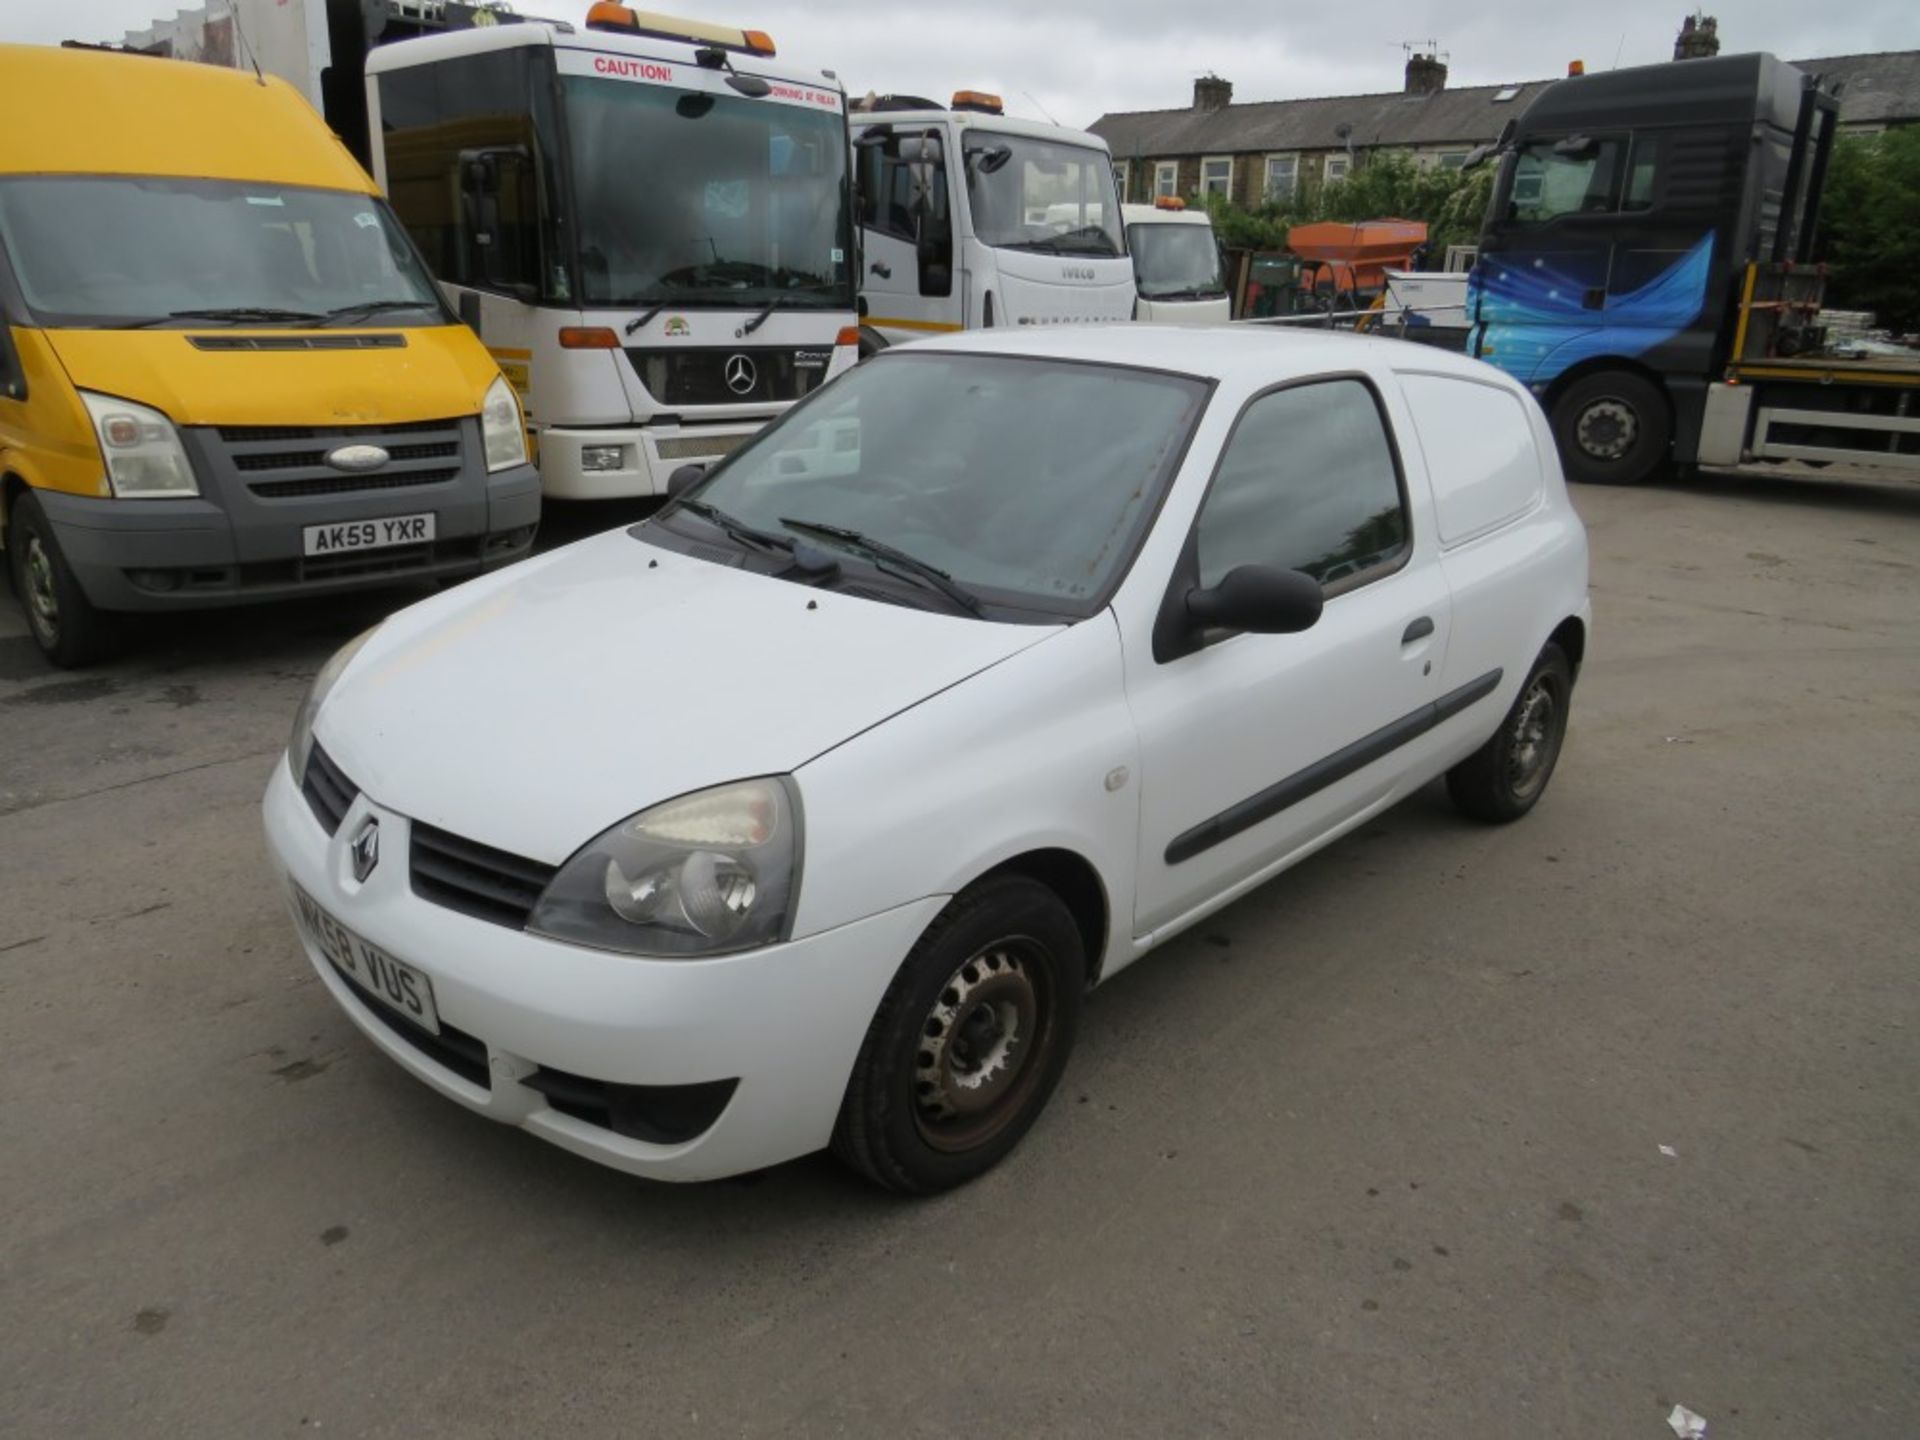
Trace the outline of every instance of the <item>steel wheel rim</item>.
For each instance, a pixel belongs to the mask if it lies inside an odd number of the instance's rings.
[[[1616,398],[1603,398],[1592,403],[1581,412],[1575,427],[1575,438],[1582,451],[1593,458],[1601,460],[1619,460],[1630,452],[1638,439],[1639,427],[1637,414],[1629,404]]]
[[[59,607],[52,560],[40,535],[28,534],[23,565],[28,615],[34,626],[49,643],[56,641],[59,633]]]
[[[918,1135],[932,1148],[952,1153],[974,1149],[998,1136],[1021,1112],[1044,1070],[1054,1037],[1044,949],[1029,937],[1008,937],[986,944],[953,971],[934,998],[919,1028],[913,1083],[913,1116]]]
[[[1555,689],[1547,675],[1536,676],[1519,703],[1507,746],[1506,769],[1509,788],[1516,798],[1524,800],[1534,796],[1544,783],[1557,749],[1557,733],[1561,709]]]

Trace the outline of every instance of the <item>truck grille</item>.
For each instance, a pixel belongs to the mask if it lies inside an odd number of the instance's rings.
[[[813,349],[690,349],[660,350],[630,349],[625,352],[645,388],[658,402],[668,405],[718,405],[787,402],[802,398],[822,383],[832,354],[830,346]],[[737,360],[744,360],[751,373],[752,384],[738,390],[728,384],[729,367]]]
[[[416,821],[412,827],[410,869],[412,890],[417,896],[474,918],[521,929],[558,868],[474,842]]]
[[[366,427],[225,426],[212,432],[228,464],[240,474],[251,494],[264,499],[283,499],[424,487],[456,481],[462,472],[463,421],[455,419]],[[338,471],[326,463],[328,455],[340,447],[353,444],[377,445],[390,457],[381,468],[362,473]]]

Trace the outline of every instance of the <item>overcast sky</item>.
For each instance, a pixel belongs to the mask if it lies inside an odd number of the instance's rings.
[[[1434,40],[1451,61],[1451,84],[1543,79],[1563,73],[1568,59],[1582,58],[1591,70],[1667,59],[1686,5],[1672,0],[1448,0],[1337,0],[1333,3],[1278,5],[1269,0],[1212,0],[1204,6],[1157,0],[959,0],[881,5],[874,0],[726,0],[687,7],[701,18],[770,31],[784,59],[836,70],[853,92],[894,91],[943,98],[959,87],[985,88],[1004,95],[1010,111],[1082,127],[1106,111],[1185,107],[1194,76],[1212,71],[1234,82],[1236,101],[1397,90],[1404,61],[1401,42]],[[1920,47],[1920,4],[1913,0],[1740,0],[1716,5],[1724,52],[1763,49],[1789,59]],[[48,43],[65,39],[112,40],[174,10],[161,0],[0,0],[0,40]],[[522,0],[513,9],[578,23],[588,0]],[[636,8],[675,9],[675,0],[638,0]]]

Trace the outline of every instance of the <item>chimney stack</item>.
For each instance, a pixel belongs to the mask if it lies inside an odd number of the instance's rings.
[[[1210,74],[1194,80],[1193,109],[1204,113],[1225,109],[1231,102],[1233,88],[1231,82]]]
[[[1677,61],[1715,56],[1720,48],[1717,33],[1717,20],[1713,17],[1696,12],[1684,18],[1674,46],[1673,58]]]
[[[1410,53],[1405,68],[1405,93],[1410,95],[1438,93],[1443,90],[1448,74],[1448,65],[1440,59],[1437,52],[1425,53],[1415,51]]]

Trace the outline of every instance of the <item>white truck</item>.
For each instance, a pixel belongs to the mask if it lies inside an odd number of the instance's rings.
[[[885,96],[858,103],[851,118],[858,174],[857,203],[862,242],[860,353],[931,334],[997,326],[1028,327],[1127,322],[1134,316],[1136,293],[1107,143],[1091,133],[1006,117],[997,96],[961,90],[947,108],[922,98]]]
[[[594,4],[583,28],[434,0],[380,0],[385,29],[358,23],[363,0],[235,0],[127,40],[175,54],[191,48],[178,31],[198,21],[200,59],[286,68],[367,164],[453,302],[520,392],[547,497],[585,499],[664,495],[676,469],[718,459],[858,357],[849,135],[844,89],[831,72],[778,63],[766,34]],[[365,74],[343,99],[339,77]]]
[[[1231,307],[1217,239],[1206,210],[1187,210],[1178,197],[1162,197],[1152,205],[1123,205],[1122,210],[1139,298],[1137,317],[1142,322],[1188,324],[1223,324],[1231,318]]]

